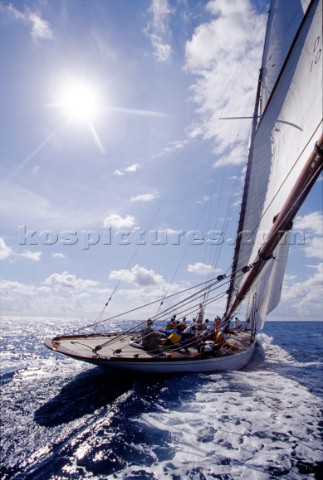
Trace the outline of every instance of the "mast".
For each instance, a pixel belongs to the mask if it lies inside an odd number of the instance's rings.
[[[238,259],[241,243],[243,226],[245,217],[246,207],[247,200],[249,188],[250,173],[252,161],[254,139],[257,126],[258,113],[260,100],[260,96],[262,80],[262,74],[263,70],[262,67],[259,71],[255,105],[253,117],[252,126],[246,171],[245,180],[243,191],[241,207],[239,221],[238,225],[236,242],[235,247],[232,268],[232,273],[228,291],[226,292],[228,293],[226,311],[228,310],[234,290],[235,277],[237,268]]]
[[[292,227],[292,222],[322,170],[323,164],[323,133],[320,137],[316,144],[290,194],[277,217],[273,219],[274,223],[268,235],[268,239],[260,250],[247,276],[241,286],[232,305],[225,313],[225,318],[229,319],[245,297],[259,274],[269,260],[273,259],[273,253],[283,236]]]
[[[248,194],[249,190],[250,176],[252,162],[254,142],[257,126],[260,108],[261,94],[263,75],[263,69],[265,54],[265,47],[268,40],[269,32],[270,12],[271,6],[268,13],[265,38],[262,56],[262,66],[259,71],[255,103],[252,124],[249,147],[246,171],[239,219],[237,231],[236,240],[233,258],[231,279],[227,293],[228,295],[225,315],[229,308],[234,290],[235,280],[238,263],[239,254],[241,245],[243,228],[245,217]]]

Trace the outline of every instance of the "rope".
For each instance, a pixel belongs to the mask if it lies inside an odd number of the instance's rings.
[[[137,333],[140,331],[140,327],[142,327],[147,323],[144,321],[124,332],[121,332],[105,342],[95,347],[95,353],[104,347],[112,344],[117,341],[124,336],[126,336],[130,333]],[[227,294],[223,292],[210,298],[206,303],[206,305],[210,304],[214,302]],[[164,313],[164,318],[158,319],[157,325],[161,324],[164,320],[166,318],[165,313],[170,313],[167,311],[174,307],[170,307],[170,309],[166,309],[163,313]],[[177,306],[183,303],[183,305],[188,303],[192,303],[187,301],[189,299],[185,299],[180,302],[178,302]],[[218,287],[212,289],[211,291],[215,290],[220,287],[216,286]],[[192,307],[196,308],[198,304],[196,304]],[[228,283],[230,279],[229,279],[224,283]],[[185,311],[179,312],[184,314]],[[227,319],[224,323],[228,323]],[[196,295],[192,295],[193,298]],[[205,287],[206,289],[210,287]],[[177,310],[172,310],[175,311]],[[155,317],[150,317],[153,318]]]
[[[211,282],[215,279],[211,279],[206,282],[202,282],[191,287],[189,287],[173,294],[168,295],[153,301],[132,309],[110,317],[102,320],[98,320],[94,322],[74,330],[74,332],[77,332],[83,330],[87,328],[96,326],[97,325],[126,315],[133,312],[155,304],[162,301],[167,300],[176,296],[184,293]]]
[[[177,177],[174,177],[173,181],[170,185],[168,190],[162,202],[160,203],[159,207],[156,211],[148,225],[147,231],[148,230],[150,230],[161,209],[169,195]],[[115,286],[110,296],[103,309],[103,311],[98,317],[98,319],[102,316],[104,311],[109,304],[113,296],[117,290],[121,281],[120,279]],[[141,245],[139,244],[138,244],[136,249],[135,249],[128,262],[125,268],[129,268],[139,249]]]

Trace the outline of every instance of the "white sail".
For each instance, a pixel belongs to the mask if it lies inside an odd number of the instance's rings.
[[[272,0],[269,13],[267,26],[266,39],[264,47],[262,66],[263,70],[262,79],[262,90],[260,108],[260,114],[262,114],[265,108],[272,91],[295,36],[310,2],[310,0]]]
[[[279,304],[282,290],[282,283],[285,272],[288,255],[289,245],[289,234],[287,234],[276,250],[272,260],[264,270],[252,289],[252,300],[249,304],[249,308],[254,312],[255,318],[255,324],[257,329],[261,329],[264,325],[267,315]],[[249,318],[249,313],[247,315]]]
[[[262,116],[255,134],[250,173],[248,193],[244,215],[242,239],[237,262],[237,270],[251,263],[256,259],[276,216],[285,202],[321,133],[322,108],[322,0],[313,0],[309,6],[274,87],[271,90],[270,97]],[[276,249],[273,256],[267,263],[251,290],[251,296],[257,291],[258,328],[262,327],[266,316],[279,302],[281,288],[285,267],[288,247],[283,241]],[[283,0],[275,0],[276,12],[279,4],[286,4]],[[271,42],[274,42],[274,35],[270,35]],[[234,286],[238,291],[238,280]],[[280,7],[277,11],[284,11]],[[266,62],[267,54],[263,58]],[[268,93],[268,84],[265,89]]]

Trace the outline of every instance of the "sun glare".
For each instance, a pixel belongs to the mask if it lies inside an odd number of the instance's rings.
[[[68,119],[76,122],[81,121],[91,122],[98,113],[100,105],[98,97],[96,92],[92,86],[84,82],[79,81],[76,81],[65,84],[61,91],[58,104],[63,109],[64,113]]]

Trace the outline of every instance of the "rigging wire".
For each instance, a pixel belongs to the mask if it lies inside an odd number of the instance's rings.
[[[202,282],[205,284],[204,288],[193,294],[189,297],[182,300],[173,306],[167,309],[160,313],[160,316],[164,316],[170,310],[180,306],[181,304],[183,308],[192,303],[192,299],[196,299],[197,296],[201,294],[204,290],[208,290],[212,291],[217,289],[221,287],[216,284],[221,282],[215,281],[212,285],[207,285],[208,282]],[[215,300],[220,298],[225,295],[225,292],[222,292],[207,300],[206,304],[213,303]],[[115,338],[109,340],[102,344],[96,347],[95,352],[100,349],[109,344],[114,342]],[[126,332],[122,332],[117,338],[130,332],[138,330],[138,326],[136,326]],[[309,178],[308,182],[305,186],[305,190],[308,185],[310,185],[312,180],[317,173],[313,174],[312,178]],[[287,211],[286,216],[281,220],[283,221],[294,206],[291,206],[289,210]],[[302,193],[301,191],[296,201],[302,197]],[[231,277],[224,277],[229,283]],[[158,322],[162,322],[162,318],[158,318]],[[244,267],[240,272],[240,274],[243,274]],[[186,311],[185,309],[180,312],[183,313]],[[192,308],[191,305],[188,310]],[[234,274],[232,272],[231,276]],[[234,276],[237,278],[237,275]],[[225,320],[228,322],[228,319]]]
[[[203,292],[208,291],[212,291],[221,287],[226,284],[229,280],[228,281],[224,283],[213,288],[210,288],[213,286],[218,284],[220,282],[214,282],[213,284],[206,286],[202,289],[197,292],[173,305],[167,309],[160,313],[160,316],[164,316],[167,313],[171,313],[176,310],[176,308],[180,305],[184,305],[189,304],[191,303],[193,299],[199,298]],[[153,317],[150,318],[155,319],[159,318],[157,316]],[[199,303],[193,306],[196,308],[199,304]]]
[[[167,297],[167,294],[171,285],[172,285],[175,279],[179,269],[184,259],[188,249],[190,245],[188,241],[180,259],[175,270],[168,287],[165,293],[165,297],[162,299],[161,306],[163,303],[164,299],[168,298]],[[206,204],[198,220],[196,225],[195,226],[195,230],[199,226],[207,207],[207,205]]]
[[[145,307],[150,306],[159,302],[163,299],[169,299],[181,294],[199,287],[207,283],[214,281],[214,279],[212,279],[206,282],[202,282],[191,287],[189,287],[180,291],[158,299],[127,311],[110,317],[102,320],[96,320],[96,321],[79,328],[74,330],[74,332],[75,332],[91,327],[95,326],[104,322],[110,321],[133,312],[141,309]]]
[[[174,177],[173,181],[170,185],[168,189],[166,194],[163,199],[148,225],[148,231],[150,230],[157,217],[160,212],[174,185],[176,177]],[[105,310],[108,306],[118,288],[120,284],[121,280],[119,280],[116,284],[108,300],[105,304],[103,308],[103,310],[98,316],[96,320],[99,321],[103,315],[103,314]],[[139,249],[142,245],[138,244],[136,249],[135,249],[128,262],[125,268],[129,268],[132,262],[137,254]]]
[[[112,344],[119,340],[121,338],[130,334],[131,333],[138,333],[142,327],[147,323],[144,321],[137,325],[133,327],[132,327],[126,331],[121,332],[117,334],[112,338],[109,339],[103,343],[96,346],[94,350],[96,352],[107,346]],[[210,299],[206,304],[212,303],[227,294],[223,292]],[[160,320],[156,323],[158,324],[162,323],[162,320]],[[228,322],[223,322],[226,323]]]
[[[156,300],[130,310],[100,321],[97,321],[80,328],[74,330],[74,333],[95,326],[99,324],[128,314],[154,304],[160,301],[160,299]],[[230,277],[224,277],[224,278],[213,283],[214,287],[211,291],[215,290],[225,285],[230,282]],[[209,289],[209,285],[205,285],[206,284],[210,283],[210,281],[206,282],[202,282],[199,286],[204,284],[205,287],[191,296],[193,299],[204,290]],[[213,297],[206,302],[207,305],[214,302],[216,300],[227,294],[223,292]],[[197,287],[197,286],[193,286],[195,287],[190,287],[174,294],[169,295],[167,298],[168,299],[178,295],[184,293]],[[127,331],[128,334],[132,331],[136,331],[138,328],[146,323],[146,321],[144,321],[134,327],[133,327]],[[187,296],[186,298],[179,302],[178,301],[177,307],[182,304],[185,306],[188,304],[192,303],[192,300],[188,302]],[[196,304],[187,309],[182,311],[181,313],[195,310],[198,304]],[[169,309],[167,309],[163,312],[161,312],[160,317],[163,313],[163,315],[169,314]],[[162,318],[156,319],[160,322],[163,320]],[[122,332],[119,334],[121,335],[126,332]],[[224,283],[223,280],[227,280]],[[218,284],[222,282],[219,286]],[[211,280],[214,281],[214,279]]]
[[[218,197],[218,200],[215,215],[214,213],[215,223],[212,231],[216,231],[220,206],[222,199],[222,194],[224,181],[224,177],[225,169],[222,173],[222,177],[220,185],[220,193]],[[209,226],[211,222],[212,206],[213,201],[214,197],[214,192],[217,185],[220,180],[220,175],[217,176],[217,181],[213,183],[212,188],[210,199],[208,217],[207,225]],[[216,266],[211,262],[212,249],[210,249],[210,254],[208,259],[208,263],[210,266],[208,273],[204,274],[206,279],[212,272],[211,267],[212,269],[212,265],[216,270]],[[205,246],[204,257],[204,264],[206,264],[207,249],[208,245],[207,242]]]

